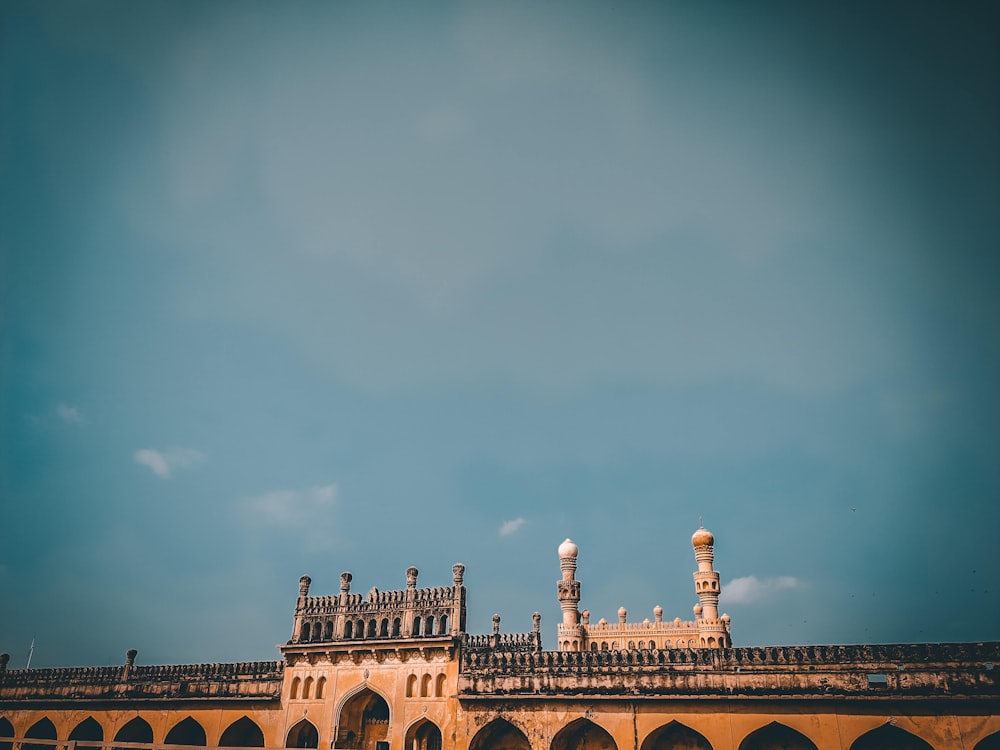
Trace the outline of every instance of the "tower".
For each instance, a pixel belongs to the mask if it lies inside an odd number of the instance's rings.
[[[558,548],[562,576],[558,584],[558,597],[563,615],[562,625],[573,629],[579,625],[579,614],[578,607],[581,595],[581,584],[575,578],[578,550],[578,546],[568,538]]]
[[[700,647],[727,647],[731,646],[728,629],[729,619],[727,615],[719,618],[718,605],[720,590],[720,577],[718,572],[714,570],[714,535],[702,526],[691,537],[698,569],[693,575],[699,603],[694,608],[699,635]]]

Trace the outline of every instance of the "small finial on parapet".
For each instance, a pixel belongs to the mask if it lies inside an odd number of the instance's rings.
[[[460,563],[456,563],[452,568],[454,585],[459,586],[463,585],[465,568],[464,564]]]
[[[6,670],[10,657],[9,653],[2,653],[0,656],[0,671]]]
[[[655,622],[658,623],[662,623],[663,609],[660,605],[656,605],[653,610]]]
[[[342,594],[347,594],[350,590],[350,585],[353,579],[352,574],[346,571],[341,574],[340,579],[340,590]]]
[[[303,575],[299,580],[299,597],[305,597],[308,595],[309,589],[311,582],[311,578],[307,575]]]
[[[536,611],[532,614],[533,625],[533,629],[536,633],[540,632],[540,625],[541,617],[540,613]]]
[[[501,618],[499,614],[494,614],[492,618],[493,626],[493,634],[499,634],[500,624]]]
[[[417,579],[419,571],[416,567],[410,566],[406,571],[407,584],[407,588],[411,589],[415,589],[417,584]]]
[[[623,606],[619,608],[618,613],[619,622],[621,626],[625,625],[627,617],[627,609]]]
[[[136,649],[129,649],[126,653],[126,661],[123,670],[123,679],[128,680],[138,652]]]

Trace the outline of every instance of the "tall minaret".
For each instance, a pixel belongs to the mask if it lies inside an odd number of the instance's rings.
[[[698,571],[693,574],[697,594],[699,598],[699,605],[695,607],[697,622],[701,638],[701,646],[711,646],[728,647],[730,642],[728,635],[729,617],[719,620],[718,605],[720,590],[720,575],[713,569],[714,555],[714,537],[705,527],[700,527],[691,538],[698,567]]]
[[[562,626],[574,628],[579,625],[579,613],[578,608],[581,592],[581,583],[575,579],[578,551],[578,546],[568,538],[558,548],[562,576],[558,584],[558,597],[563,614]]]

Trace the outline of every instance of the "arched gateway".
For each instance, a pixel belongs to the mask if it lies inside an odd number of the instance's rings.
[[[378,745],[387,741],[390,713],[387,701],[380,695],[369,688],[363,688],[345,701],[339,712],[335,747],[350,750],[383,750],[384,746]]]

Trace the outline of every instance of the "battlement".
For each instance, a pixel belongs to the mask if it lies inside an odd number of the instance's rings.
[[[96,700],[179,699],[279,700],[285,665],[281,661],[135,666],[130,660],[123,666],[0,670],[0,701],[63,700],[91,699]]]
[[[864,699],[939,696],[947,695],[949,699],[1000,699],[1000,670],[993,668],[1000,658],[1000,641],[974,644],[941,644],[850,646],[808,646],[757,648],[559,652],[467,651],[463,653],[458,696],[467,700],[531,694],[599,696],[609,698],[640,695],[685,697],[736,696],[840,697]]]

